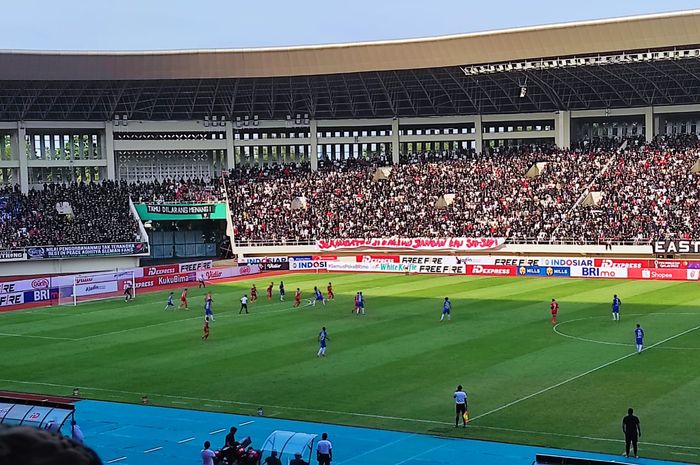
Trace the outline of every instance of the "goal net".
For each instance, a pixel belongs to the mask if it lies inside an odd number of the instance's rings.
[[[135,274],[133,270],[121,271],[80,275],[76,275],[73,279],[73,284],[59,288],[59,296],[58,301],[59,305],[76,305],[81,302],[118,298],[124,298],[126,289],[130,287],[132,298],[135,298],[136,294]]]

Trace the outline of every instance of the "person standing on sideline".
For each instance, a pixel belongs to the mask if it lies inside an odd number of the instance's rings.
[[[239,314],[241,314],[245,309],[245,313],[248,314],[248,299],[247,295],[244,295],[240,300],[241,304],[240,311],[239,309]]]
[[[630,449],[630,445],[632,445],[635,458],[638,458],[638,440],[641,436],[640,420],[633,413],[633,408],[628,408],[628,415],[623,418],[622,424],[622,428],[625,435],[625,442],[626,448],[625,457],[629,457]]]
[[[456,412],[455,427],[458,427],[459,422],[461,417],[463,424],[466,429],[467,418],[465,415],[467,412],[467,393],[463,391],[463,387],[460,385],[458,385],[453,397],[455,401]]]
[[[230,428],[230,432],[225,436],[225,443],[224,447],[233,447],[238,444],[235,438],[235,435],[238,429],[234,426]]]
[[[634,331],[637,350],[637,354],[641,353],[643,349],[644,330],[641,328],[640,324],[637,324],[635,329]]]
[[[558,302],[553,298],[550,305],[550,309],[552,317],[551,322],[553,325],[557,323],[556,319],[558,314],[559,306]]]
[[[441,321],[443,321],[446,315],[448,321],[451,320],[451,303],[448,297],[445,297],[443,304],[442,314],[440,320]]]
[[[292,459],[289,463],[289,465],[310,465],[305,461],[303,459],[301,453],[297,452],[294,455],[294,459]]]
[[[71,422],[71,436],[73,440],[81,444],[85,443],[84,442],[84,436],[81,429],[74,419]]]
[[[612,320],[615,321],[620,321],[619,310],[620,312],[621,301],[615,293],[612,303]]]
[[[322,438],[317,444],[317,459],[319,465],[330,465],[332,458],[332,445],[328,438],[327,433],[323,433]]]
[[[322,329],[318,336],[319,344],[319,350],[317,354],[317,357],[325,356],[327,341],[329,338],[325,327],[322,327]]]
[[[205,441],[202,451],[201,450],[202,465],[214,465],[215,454],[210,448],[211,445],[209,441]]]

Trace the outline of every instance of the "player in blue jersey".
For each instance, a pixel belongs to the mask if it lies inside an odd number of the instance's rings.
[[[441,321],[443,321],[446,315],[448,321],[451,320],[451,303],[448,297],[445,297],[443,304],[442,314],[440,320]]]
[[[620,321],[620,316],[619,314],[621,305],[621,301],[616,294],[614,297],[612,303],[612,320],[615,321]]]
[[[174,292],[173,294],[172,290],[169,294],[167,302],[164,310],[173,309],[175,308],[173,300],[174,296]]]
[[[284,301],[285,292],[284,285],[282,281],[280,281],[279,287],[280,301]]]
[[[640,324],[637,324],[635,330],[634,329],[636,345],[638,354],[642,352],[643,348],[644,331],[641,327]]]
[[[325,356],[327,341],[329,340],[329,336],[328,335],[325,327],[322,327],[322,329],[319,334],[318,338],[319,344],[319,350],[317,354],[317,357]]]
[[[358,292],[357,297],[357,314],[360,314],[365,315],[365,300],[363,295],[362,292]]]
[[[206,318],[207,316],[210,321],[214,321],[214,318],[212,308],[213,299],[212,298],[211,292],[208,292],[205,297],[205,316]]]
[[[315,307],[317,302],[321,301],[324,306],[325,306],[326,302],[324,297],[322,293],[318,287],[314,286],[314,295],[313,306]]]

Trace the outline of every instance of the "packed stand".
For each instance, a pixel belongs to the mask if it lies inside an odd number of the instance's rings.
[[[548,147],[536,150],[506,149],[483,155],[468,154],[433,162],[429,161],[434,155],[426,154],[417,158],[405,157],[409,163],[393,167],[387,179],[374,182],[373,178],[377,165],[346,167],[316,172],[300,171],[277,176],[240,178],[235,189],[230,190],[229,196],[234,214],[234,231],[239,241],[305,241],[322,238],[470,236],[475,237],[493,236],[528,239],[549,237],[578,199],[581,193],[600,171],[607,159],[605,153],[588,151],[564,152]],[[530,178],[524,176],[532,165],[542,161],[548,162],[541,176]],[[444,209],[437,209],[434,204],[444,194],[456,194],[453,204]]]
[[[7,186],[0,188],[0,248],[15,248],[31,246],[105,243],[133,242],[138,239],[138,224],[132,216],[129,207],[128,186],[111,180],[99,183],[44,184],[43,189],[30,191],[26,195],[21,193],[18,186]]]
[[[129,192],[134,202],[153,203],[211,203],[223,201],[222,184],[219,177],[215,177],[208,181],[203,179],[171,180],[140,182],[129,184]]]
[[[700,157],[700,147],[697,136],[679,135],[671,137],[657,137],[652,143],[625,150],[616,155],[609,168],[596,182],[591,191],[602,192],[603,196],[598,205],[582,206],[575,210],[567,222],[558,232],[559,237],[579,238],[588,241],[608,242],[629,241],[644,243],[656,238],[693,238],[700,228],[700,174],[690,172]]]

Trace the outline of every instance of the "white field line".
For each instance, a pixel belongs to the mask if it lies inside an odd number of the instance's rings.
[[[187,438],[177,441],[178,444],[183,444],[191,441],[195,439],[195,437],[191,437]]]
[[[163,447],[162,446],[158,446],[150,449],[144,450],[144,452],[142,453],[146,454],[150,453],[163,449]]]
[[[554,389],[612,365],[619,362],[634,356],[638,355],[635,351],[623,356],[622,356],[579,374],[528,395],[515,400],[496,408],[476,416],[470,420],[473,421],[500,411]],[[653,344],[643,351],[646,351],[672,340],[694,331],[700,329],[700,325],[694,327],[677,334],[664,339]]]
[[[67,341],[77,341],[80,340],[75,338],[55,337],[51,336],[29,335],[25,334],[5,333],[0,333],[0,337],[13,337],[30,338],[50,340]]]
[[[241,424],[240,422],[239,427],[248,425],[253,423],[256,421],[247,421],[242,423]]]
[[[209,432],[210,435],[213,435],[218,434],[226,430],[224,429],[226,428],[222,428],[220,429],[214,430]]]
[[[600,316],[594,316],[590,317],[581,318],[563,321],[557,324],[553,327],[553,331],[560,336],[579,341],[612,346],[635,347],[635,344],[629,343],[622,343],[603,341],[570,335],[562,332],[559,328],[562,325],[587,320],[604,318]],[[630,314],[625,316],[666,315],[691,315],[700,316],[698,313],[650,313],[648,314]],[[663,350],[700,350],[700,347],[659,347]],[[618,324],[617,322],[610,324]]]
[[[378,419],[447,426],[454,426],[452,422],[381,415],[308,408],[283,406],[217,399],[206,399],[155,393],[150,394],[151,398],[157,397],[186,400],[193,403],[211,402],[235,405],[250,406],[291,411],[298,411],[350,416],[365,418]],[[477,425],[469,423],[468,428],[474,428],[498,430],[528,434],[563,437],[577,439],[583,439],[595,441],[618,442],[623,441],[614,439],[546,432]],[[34,382],[6,379],[0,379],[0,382],[66,388],[73,388],[76,386],[52,383]],[[140,398],[143,394],[138,392],[79,386],[83,390],[90,390],[98,392],[114,393],[138,396]],[[700,450],[700,447],[646,442],[639,443],[661,447],[695,450]]]
[[[125,456],[121,456],[114,459],[112,459],[106,462],[108,464],[116,463],[127,459],[129,457]]]

